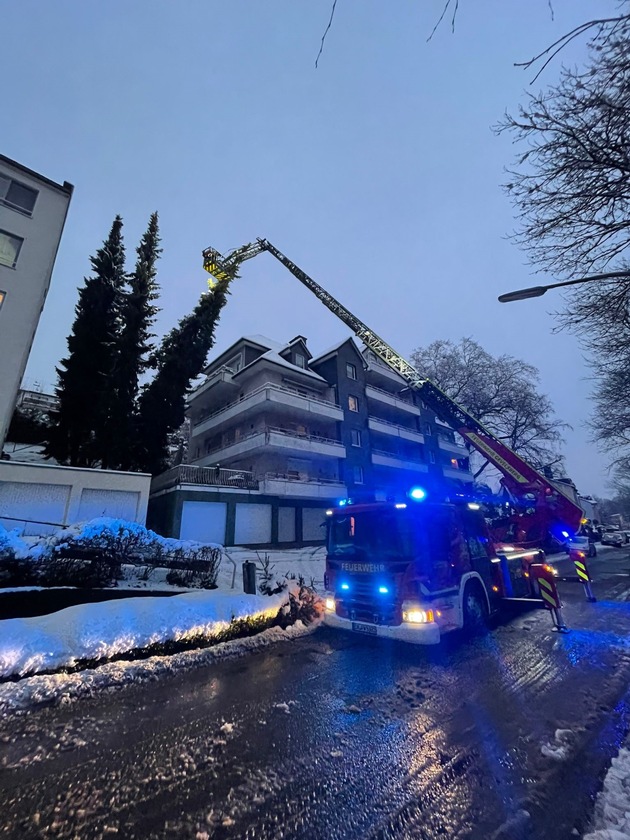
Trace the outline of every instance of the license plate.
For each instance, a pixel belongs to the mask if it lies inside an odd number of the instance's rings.
[[[356,622],[352,622],[352,630],[361,633],[369,635],[377,635],[377,629],[376,625],[369,624]]]

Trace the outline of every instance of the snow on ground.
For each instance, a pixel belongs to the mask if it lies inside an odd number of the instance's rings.
[[[177,595],[170,598],[156,597],[131,598],[77,605],[43,616],[9,619],[0,622],[0,676],[4,677],[74,666],[80,659],[104,659],[133,649],[171,640],[177,641],[202,636],[210,638],[224,631],[234,619],[259,618],[273,618],[288,600],[288,594],[265,596],[200,590]]]
[[[584,840],[627,840],[630,836],[630,748],[621,748],[617,757],[612,760],[611,766],[605,778],[603,788],[596,801],[593,824],[593,831],[584,836]]]
[[[246,561],[254,561],[257,567],[257,585],[261,583],[264,566],[267,557],[273,584],[293,575],[295,580],[303,578],[306,585],[313,583],[317,591],[322,592],[325,568],[325,547],[317,547],[271,550],[254,550],[241,547],[231,547],[223,549],[217,584],[219,590],[226,591],[242,592],[243,588],[242,564]],[[169,570],[161,567],[151,569],[146,577],[143,567],[126,565],[123,568],[124,579],[118,582],[118,589],[146,589],[158,591],[192,591],[184,587],[174,586],[165,582]]]
[[[104,690],[114,691],[132,683],[150,682],[166,675],[195,668],[206,667],[218,661],[242,656],[268,647],[273,644],[289,641],[309,634],[315,631],[319,625],[318,620],[306,626],[299,621],[285,629],[276,626],[253,636],[219,643],[213,647],[179,653],[169,656],[156,656],[136,662],[122,661],[107,663],[97,668],[70,674],[65,673],[35,676],[0,685],[0,715],[5,716],[24,711],[40,705],[55,705],[89,697]]]
[[[218,581],[219,588],[223,590],[232,588],[233,577],[236,590],[242,590],[242,563],[246,561],[255,561],[257,568],[257,582],[260,583],[264,565],[268,558],[273,583],[293,574],[297,578],[302,577],[306,585],[310,585],[312,580],[318,592],[323,589],[326,550],[324,546],[303,548],[268,550],[270,549],[254,550],[241,547],[229,547],[224,549]]]

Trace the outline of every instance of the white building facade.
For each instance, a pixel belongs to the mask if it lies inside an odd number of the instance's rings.
[[[17,396],[46,297],[74,186],[66,182],[59,184],[0,154],[0,359],[0,451],[3,445],[16,402]]]

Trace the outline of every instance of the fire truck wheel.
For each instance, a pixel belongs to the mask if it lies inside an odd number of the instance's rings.
[[[463,601],[463,624],[464,630],[467,634],[474,635],[481,634],[487,630],[489,617],[487,603],[481,588],[478,583],[469,583],[465,586]]]

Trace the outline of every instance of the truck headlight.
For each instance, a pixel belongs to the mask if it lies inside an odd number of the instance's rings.
[[[433,623],[434,619],[434,610],[424,608],[419,604],[412,602],[405,601],[402,605],[402,617],[404,622],[415,624]]]
[[[325,600],[325,608],[326,610],[331,612],[335,612],[336,608],[336,604],[335,599],[334,597],[326,597]]]

